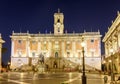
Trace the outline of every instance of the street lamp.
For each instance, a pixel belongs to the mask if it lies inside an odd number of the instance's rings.
[[[110,49],[111,55],[111,65],[112,69],[111,70],[111,83],[114,83],[115,80],[113,68],[113,49]]]
[[[84,50],[85,42],[84,44],[83,40],[82,38],[82,43],[81,44],[82,48],[83,60],[83,71],[82,80],[82,84],[86,84],[86,80],[85,69],[85,63],[84,54]]]

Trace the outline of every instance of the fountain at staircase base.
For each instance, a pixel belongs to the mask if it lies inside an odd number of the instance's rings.
[[[45,64],[40,62],[36,65],[35,70],[37,73],[44,73],[45,71]]]

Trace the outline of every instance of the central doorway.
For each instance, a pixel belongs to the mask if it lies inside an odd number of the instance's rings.
[[[58,52],[55,52],[55,58],[58,58]]]

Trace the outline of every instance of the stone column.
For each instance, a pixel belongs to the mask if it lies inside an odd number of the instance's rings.
[[[41,53],[41,41],[38,41],[38,51],[37,49],[38,55]]]
[[[98,46],[99,52],[98,58],[99,57],[101,56],[101,38],[99,38],[99,39],[98,43],[99,41],[98,45],[99,47]]]
[[[112,46],[115,52],[116,51],[118,50],[118,37],[115,35],[114,34],[112,41]],[[116,31],[116,33],[117,33],[117,32]]]
[[[64,55],[65,51],[64,53],[65,49],[65,42],[63,40],[62,45],[62,57],[64,57],[65,53]]]
[[[73,57],[75,54],[76,48],[76,44],[74,40],[72,43],[72,49]]]
[[[26,54],[27,57],[30,57],[30,43],[29,39],[27,39],[26,46],[27,53]]]
[[[51,56],[52,44],[49,40],[48,45],[48,49],[49,55],[48,53],[49,57]]]
[[[117,30],[117,34],[116,39],[117,44],[116,47],[117,45],[117,50],[119,50],[119,35],[118,37],[119,33]]]
[[[115,52],[115,39],[112,39],[112,47]]]
[[[105,46],[105,55],[108,55],[108,46],[106,41],[104,48]]]
[[[114,48],[115,46],[115,51],[119,50],[118,49],[118,44],[117,37],[114,42],[115,42],[114,46],[115,44]]]
[[[106,55],[109,56],[109,44],[107,40],[107,48]]]
[[[110,56],[111,55],[110,50],[112,46],[111,43],[112,42],[108,43],[108,56]]]

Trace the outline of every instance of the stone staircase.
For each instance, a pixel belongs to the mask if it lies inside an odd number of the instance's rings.
[[[49,68],[54,68],[53,65],[54,67],[54,63],[56,60],[58,67],[59,68],[60,68],[72,66],[77,66],[79,65],[65,58],[48,58],[45,60],[45,64],[47,64],[51,67]]]
[[[81,69],[82,71],[82,61],[80,59],[70,58],[63,58],[65,57],[61,58],[54,58],[50,57],[45,59],[45,64],[47,64],[51,70],[55,71],[56,68],[56,70],[59,69],[62,71],[63,68],[69,68],[77,70]],[[85,66],[86,70],[88,70],[92,71],[97,70],[95,68],[86,64]],[[54,61],[58,62],[57,63],[57,68],[52,67],[54,66]]]

